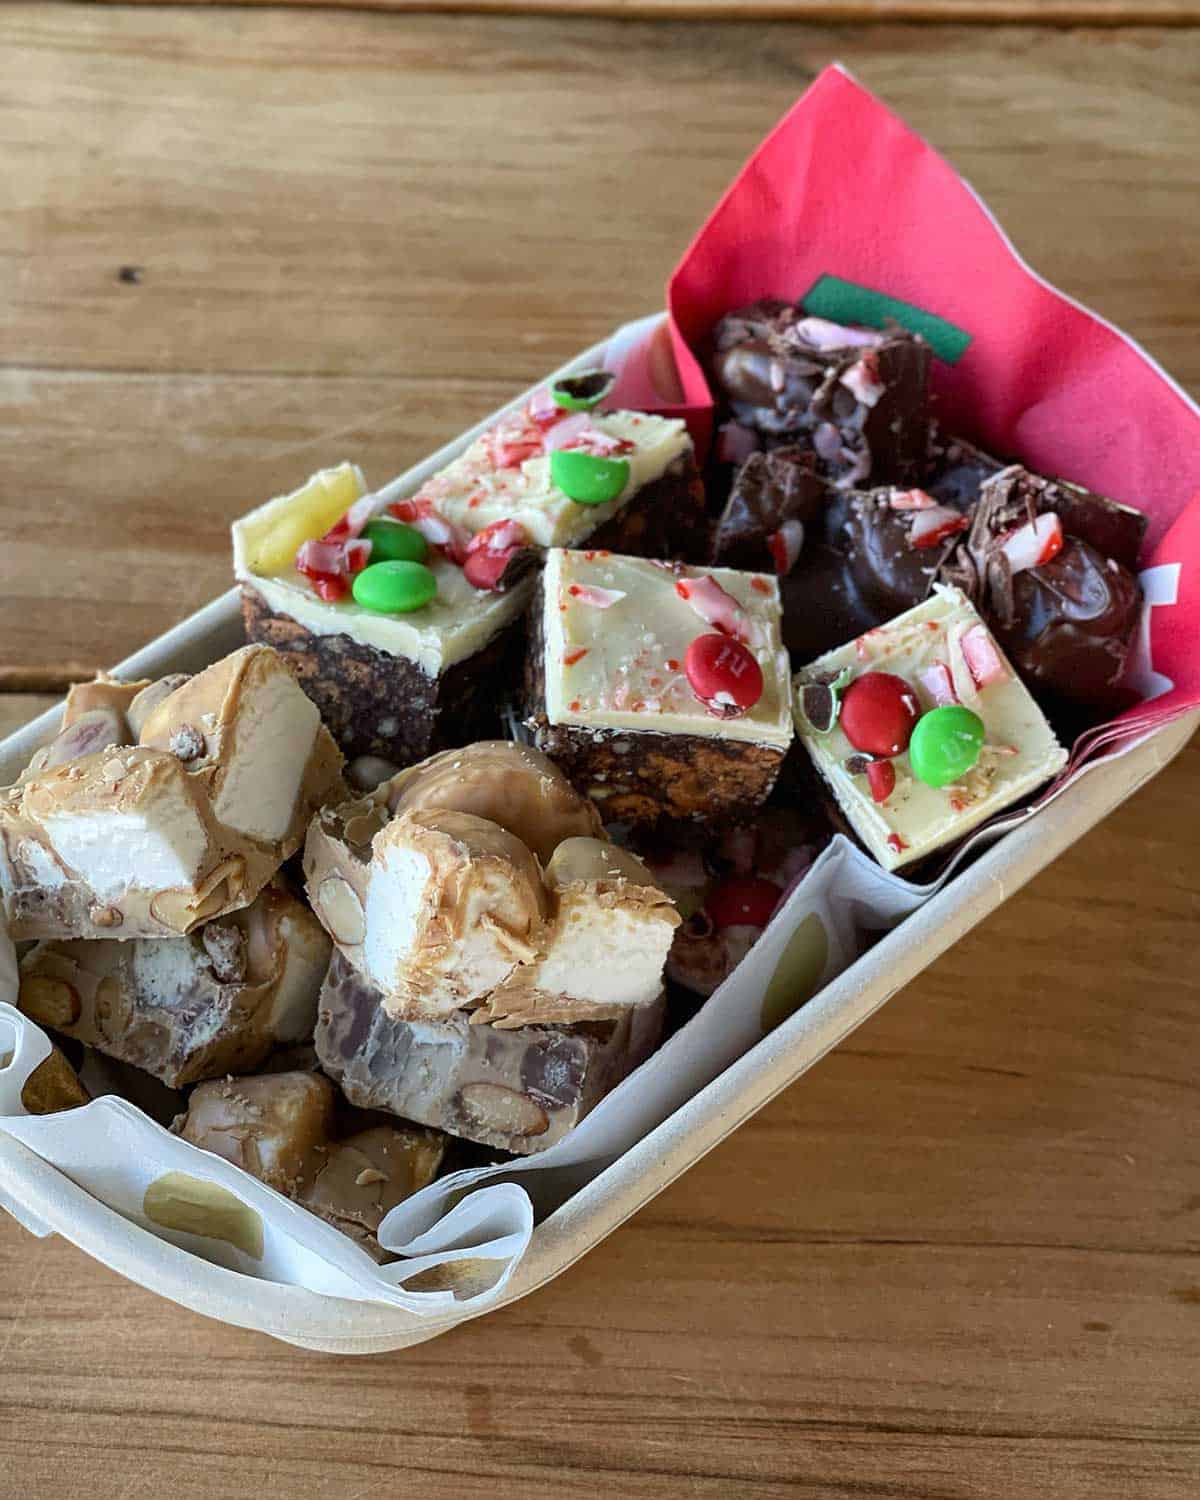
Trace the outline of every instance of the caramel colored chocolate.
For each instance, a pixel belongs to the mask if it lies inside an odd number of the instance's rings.
[[[500,1026],[615,1017],[656,997],[677,916],[642,864],[600,836],[599,816],[547,758],[528,746],[486,741],[399,773],[363,798],[321,811],[310,829],[303,864],[312,907],[341,952],[381,992],[390,1014],[408,1019],[440,1019],[467,1007]]]
[[[298,849],[314,808],[341,790],[341,756],[278,653],[252,645],[225,658],[168,692],[141,717],[138,744],[112,742],[132,733],[129,718],[154,685],[141,690],[123,717],[110,701],[80,711],[14,786],[0,792],[0,901],[14,939],[119,937],[125,940],[187,933],[206,920],[248,906],[285,859]]]
[[[321,1064],[355,1105],[387,1110],[466,1139],[518,1154],[540,1152],[557,1143],[658,1045],[665,1010],[660,996],[650,1005],[629,1009],[619,1020],[563,1026],[533,1025],[510,1030],[472,1023],[461,1013],[434,1022],[396,1019],[385,1010],[382,995],[340,956],[335,954],[321,995],[316,1041]]]
[[[186,1111],[172,1127],[184,1139],[233,1163],[313,1212],[354,1239],[377,1260],[385,1258],[375,1238],[380,1222],[392,1208],[436,1178],[446,1149],[444,1138],[426,1129],[381,1126],[351,1110],[338,1117],[335,1090],[326,1078],[307,1072],[285,1072],[245,1078],[212,1080],[195,1088]]]
[[[226,1073],[250,1072],[276,1047],[307,1039],[314,1025],[316,998],[329,957],[330,941],[306,907],[275,880],[247,908],[208,923],[191,935],[158,939],[56,940],[39,943],[21,962],[18,1004],[31,1018],[120,1061],[133,1064],[173,1089]]]

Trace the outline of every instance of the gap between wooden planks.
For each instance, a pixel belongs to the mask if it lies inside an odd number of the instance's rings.
[[[532,15],[640,19],[711,20],[794,20],[818,23],[895,22],[931,23],[1026,24],[1053,26],[1200,26],[1200,0],[1047,0],[748,0],[576,0],[181,0],[190,5],[289,5],[298,8],[327,8],[411,13]],[[132,0],[137,4],[155,6],[163,0]]]

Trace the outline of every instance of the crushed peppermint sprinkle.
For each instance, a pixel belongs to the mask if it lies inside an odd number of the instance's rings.
[[[699,617],[720,632],[745,642],[749,635],[746,615],[740,604],[710,575],[702,575],[697,578],[677,579],[675,589],[678,596],[690,605]]]
[[[676,659],[672,658],[668,658],[666,662],[666,666],[669,670],[674,672],[680,670],[680,662]]]
[[[888,845],[894,852],[899,853],[907,849],[909,846],[905,840],[900,837],[897,833],[893,832],[888,837],[886,841]]]
[[[566,654],[563,659],[564,666],[573,666],[588,654],[589,648],[584,647],[580,647]]]
[[[571,597],[577,599],[580,603],[600,609],[607,609],[627,596],[623,590],[608,589],[590,585],[570,584],[567,591]]]
[[[580,700],[576,699],[570,702],[569,709],[572,712],[579,712],[582,706]]]
[[[757,591],[765,594],[770,592],[770,587],[766,580],[758,576],[754,576],[751,581],[751,587]]]

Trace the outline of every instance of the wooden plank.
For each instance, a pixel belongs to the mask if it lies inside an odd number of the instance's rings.
[[[0,740],[14,732],[52,706],[57,700],[55,695],[42,695],[0,692]]]
[[[1200,750],[1196,747],[936,964],[841,1048],[570,1272],[530,1299],[408,1352],[373,1359],[315,1358],[161,1304],[65,1246],[0,1224],[0,1456],[31,1500],[117,1500],[118,1495],[257,1500],[263,1490],[321,1500],[365,1500],[389,1494],[522,1500],[537,1485],[571,1497],[603,1485],[622,1497],[921,1497],[1049,1496],[1056,1500],[1191,1500],[1200,1466],[1194,1370],[1200,1347],[1200,1099],[1191,1064],[1198,977],[1180,939],[1200,910],[1200,858],[1176,833],[1200,819]]]
[[[1038,0],[744,0],[607,0],[282,0],[283,4],[299,8],[330,5],[359,10],[464,14],[470,13],[594,17],[753,21],[764,20],[793,20],[829,23],[893,22],[1005,24],[1018,23],[1052,26],[1192,26],[1200,23],[1200,10],[1194,0]],[[181,0],[190,5],[228,4],[230,0]],[[268,5],[278,0],[231,0],[238,5]],[[157,5],[163,0],[133,0],[137,4]]]
[[[0,689],[52,691],[119,660],[230,586],[229,523],[261,500],[297,487],[313,469],[351,457],[381,484],[517,393],[501,380],[445,377],[435,383],[398,377],[358,378],[25,372],[0,382],[0,417],[7,435],[1,465],[19,480],[2,488],[0,526],[7,538],[0,603]]]
[[[619,322],[655,307],[671,264],[743,158],[821,63],[836,53],[931,136],[988,197],[1022,249],[1049,275],[1137,335],[1188,384],[1200,388],[1200,342],[1190,254],[1200,217],[1190,125],[1194,78],[1189,53],[1164,34],[1096,34],[1081,69],[1078,37],[1019,29],[995,33],[982,53],[977,32],[854,32],[763,25],[713,31],[684,25],[233,11],[216,27],[204,12],[13,7],[0,11],[0,72],[6,139],[28,145],[12,154],[10,210],[0,221],[0,252],[13,267],[0,386],[0,528],[9,558],[0,610],[0,687],[46,691],[117,659],[227,585],[225,525],[234,514],[328,462],[359,455],[373,475],[390,475]],[[74,541],[88,534],[87,567]]]

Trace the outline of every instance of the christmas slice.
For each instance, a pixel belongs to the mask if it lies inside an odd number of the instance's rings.
[[[750,814],[768,796],[792,738],[788,660],[781,641],[781,612],[777,579],[757,573],[663,563],[596,550],[568,552],[554,548],[548,555],[539,598],[532,613],[526,689],[533,739],[599,807],[605,820],[646,824],[663,819],[713,820]]]
[[[472,539],[487,534],[490,562],[479,556],[466,570],[484,581],[498,554],[513,548],[577,547],[585,544],[638,555],[702,560],[707,539],[704,492],[687,429],[681,420],[622,410],[599,410],[613,379],[604,371],[593,371],[540,388],[529,401],[477,438],[466,451],[394,507],[397,515],[413,524],[449,527],[469,549]]]
[[[1050,780],[1068,760],[1046,719],[966,597],[957,590],[937,584],[928,600],[820,658],[799,673],[794,684],[797,732],[855,832],[882,867],[893,870],[941,849]]]
[[[418,527],[400,520],[382,497],[368,494],[358,468],[347,464],[317,474],[300,490],[270,501],[233,524],[234,559],[248,638],[270,644],[285,655],[346,755],[381,757],[396,766],[412,763],[438,747],[465,742],[495,727],[498,682],[517,668],[520,648],[520,620],[533,592],[532,554],[513,555],[484,588],[471,581],[467,542],[444,523],[425,518]]]

